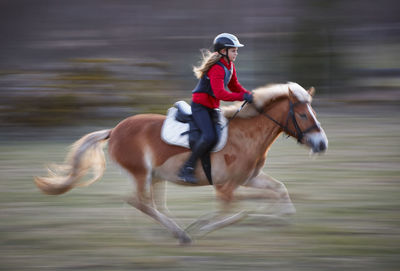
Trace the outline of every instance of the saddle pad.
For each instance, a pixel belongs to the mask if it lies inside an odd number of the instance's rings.
[[[162,127],[161,132],[161,136],[162,140],[168,144],[176,145],[181,147],[190,148],[189,143],[189,134],[184,132],[189,131],[189,123],[185,123],[179,122],[175,119],[176,114],[178,110],[174,107],[172,107],[168,110],[167,115]],[[227,119],[220,113],[220,119],[221,127],[224,127],[221,133],[221,137],[216,145],[212,150],[212,152],[216,152],[221,150],[225,145],[227,141],[228,132]],[[186,133],[183,136],[182,133]]]

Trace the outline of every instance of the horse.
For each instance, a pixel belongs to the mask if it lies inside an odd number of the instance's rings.
[[[104,145],[108,142],[108,151],[111,158],[126,171],[132,178],[135,189],[126,202],[154,219],[170,231],[180,244],[189,244],[192,240],[186,228],[186,231],[174,221],[168,213],[162,189],[155,189],[156,184],[163,184],[167,181],[182,185],[199,186],[210,185],[200,163],[196,166],[195,174],[199,181],[196,185],[188,184],[178,178],[178,171],[190,154],[190,149],[165,143],[160,136],[161,129],[166,116],[157,114],[139,114],[127,118],[119,123],[116,127],[87,134],[73,144],[65,163],[57,168],[49,171],[49,177],[35,177],[35,182],[42,192],[52,195],[62,194],[75,187],[90,185],[101,178],[105,169]],[[234,192],[240,187],[249,187],[257,189],[281,206],[279,215],[291,214],[296,212],[285,185],[261,171],[265,164],[269,148],[280,134],[284,133],[296,139],[298,143],[307,147],[314,153],[322,153],[328,148],[328,140],[311,106],[312,96],[315,91],[313,87],[306,91],[298,83],[268,85],[253,90],[253,103],[240,107],[240,103],[222,107],[222,112],[226,118],[230,119],[227,143],[222,150],[211,154],[213,188],[215,189],[217,198],[221,200],[224,211],[229,209],[234,198]],[[207,232],[232,224],[247,216],[249,212],[243,211],[236,214],[216,220],[204,220],[195,222],[200,229]],[[93,170],[93,177],[85,183],[82,179],[89,170]]]

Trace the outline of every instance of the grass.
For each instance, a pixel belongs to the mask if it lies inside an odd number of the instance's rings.
[[[76,189],[62,196],[43,196],[33,184],[33,176],[44,174],[43,166],[47,162],[63,162],[67,146],[77,138],[64,141],[50,141],[0,142],[0,270],[202,270],[206,269],[227,270],[399,270],[400,235],[399,138],[400,128],[398,114],[374,114],[379,108],[367,111],[350,115],[332,114],[319,116],[329,138],[330,148],[327,154],[316,159],[308,159],[306,150],[291,139],[278,139],[271,149],[265,171],[285,183],[297,209],[297,214],[291,218],[291,223],[277,223],[254,217],[196,240],[192,246],[182,247],[160,226],[123,202],[122,198],[130,193],[131,187],[127,177],[108,161],[107,172],[101,181],[87,188]],[[211,187],[195,188],[168,185],[168,206],[181,225],[188,225],[196,218],[215,209],[214,193]],[[245,202],[240,206],[255,207],[267,203],[262,201]]]

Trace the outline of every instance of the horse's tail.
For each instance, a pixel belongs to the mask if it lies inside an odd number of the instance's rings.
[[[49,175],[48,177],[35,177],[35,183],[45,194],[56,195],[62,194],[77,186],[88,186],[101,178],[105,169],[105,159],[103,149],[106,142],[109,139],[112,129],[93,132],[84,136],[73,144],[70,151],[67,156],[66,162],[62,165],[55,165],[48,169]],[[93,174],[92,178],[85,182],[80,182],[80,180],[91,168]]]

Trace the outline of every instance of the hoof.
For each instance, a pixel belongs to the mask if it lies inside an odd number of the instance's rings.
[[[179,244],[183,246],[190,245],[192,243],[192,239],[187,235],[185,236],[183,236],[179,238]]]
[[[285,204],[281,204],[279,207],[278,214],[281,215],[294,215],[296,213],[296,209],[292,203],[287,203]]]

